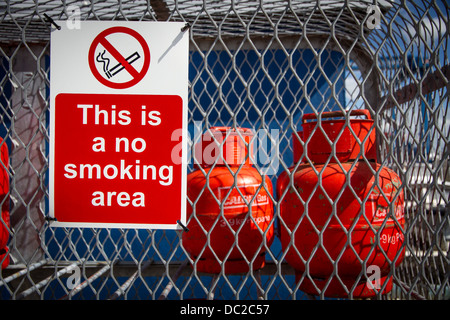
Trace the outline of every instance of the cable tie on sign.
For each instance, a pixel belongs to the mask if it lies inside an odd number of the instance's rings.
[[[53,217],[46,216],[45,219],[45,220],[50,221],[57,221],[57,219]]]
[[[45,19],[46,17],[47,22],[51,23],[53,25],[59,30],[62,29],[60,28],[62,27],[57,24],[56,23],[54,20],[45,13],[44,14]]]
[[[188,23],[186,23],[184,27],[181,28],[181,32],[184,32],[190,28],[190,24]]]
[[[182,228],[184,232],[188,232],[190,230],[183,224],[182,224],[180,220],[177,220],[177,224]]]

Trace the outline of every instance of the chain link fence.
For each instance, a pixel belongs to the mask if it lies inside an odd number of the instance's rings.
[[[358,298],[358,283],[368,283],[371,278],[368,258],[359,257],[360,267],[352,284],[345,280],[344,249],[334,256],[327,244],[327,228],[314,224],[316,211],[327,218],[326,224],[339,216],[338,199],[327,194],[324,171],[318,168],[307,150],[294,158],[294,144],[299,142],[306,150],[314,148],[313,139],[303,134],[306,114],[314,114],[318,124],[310,135],[325,131],[326,114],[337,111],[350,124],[352,110],[367,109],[374,121],[369,131],[376,135],[376,161],[381,167],[371,173],[378,179],[383,168],[389,168],[399,176],[398,192],[404,196],[403,218],[394,217],[393,198],[385,197],[387,211],[383,227],[393,220],[401,240],[393,257],[383,250],[378,254],[385,257],[387,275],[392,279],[392,290],[386,290],[386,284],[374,291],[373,299],[449,299],[450,184],[448,167],[449,151],[449,7],[447,1],[310,1],[242,0],[212,1],[156,0],[61,1],[5,0],[0,5],[0,102],[2,147],[9,149],[9,161],[2,157],[3,181],[2,206],[7,213],[1,216],[1,229],[7,240],[1,249],[0,291],[2,299],[323,299],[336,283],[344,289],[341,298]],[[245,222],[236,229],[229,220],[224,224],[236,238],[230,251],[223,256],[214,252],[213,230],[226,215],[227,198],[216,198],[219,209],[214,227],[204,229],[205,241],[201,252],[212,251],[219,265],[218,272],[209,273],[198,269],[201,258],[190,255],[182,238],[191,231],[78,228],[51,228],[48,223],[48,189],[50,28],[50,18],[76,24],[87,20],[178,21],[188,23],[190,32],[189,113],[190,151],[201,138],[196,132],[204,133],[213,127],[246,128],[266,132],[270,147],[253,150],[264,153],[253,166],[268,181],[256,187],[266,191],[273,213],[266,229],[258,228],[257,247],[264,253],[265,267],[255,268],[256,255],[244,259],[248,270],[232,274],[226,264],[232,250],[243,251],[239,237],[245,237]],[[301,195],[295,180],[295,171],[306,165],[315,167],[318,179],[311,193],[324,192],[328,210],[312,206],[312,196]],[[293,194],[306,208],[292,226],[285,217],[283,204],[288,194]],[[303,221],[310,221],[317,239],[307,256],[298,242]],[[212,190],[208,181],[196,196],[188,195],[191,224],[201,219],[201,195]],[[331,271],[318,284],[314,260],[323,250]],[[339,224],[345,232],[344,247],[356,253],[354,225]],[[256,197],[247,198],[238,193],[245,201],[244,220],[256,224],[253,207]],[[338,155],[338,140],[329,137],[324,140],[330,148],[325,163],[330,165]],[[383,235],[367,223],[373,234],[370,251],[382,246]],[[300,257],[304,268],[300,271],[288,258],[292,252]],[[275,187],[283,175],[288,177],[286,189],[280,191]],[[370,163],[368,156],[361,154],[351,165],[361,162]],[[285,242],[280,239],[287,228],[292,238]],[[197,170],[195,159],[188,168],[189,174]],[[361,218],[367,210],[361,209],[353,219]],[[369,199],[359,199],[362,209]],[[305,288],[306,282],[312,282],[312,291]],[[382,185],[376,179],[371,190]],[[343,185],[350,186],[350,176]]]

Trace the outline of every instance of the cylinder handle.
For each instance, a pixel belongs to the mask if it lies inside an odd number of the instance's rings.
[[[370,111],[366,109],[359,109],[355,110],[351,110],[350,112],[350,116],[366,116],[368,120],[372,120],[370,113]],[[323,118],[344,117],[345,113],[342,111],[334,111],[330,112],[326,112],[322,113],[321,118]],[[314,113],[308,113],[310,114],[305,114],[302,119],[303,123],[307,122],[306,121],[306,120],[317,119],[317,115]]]

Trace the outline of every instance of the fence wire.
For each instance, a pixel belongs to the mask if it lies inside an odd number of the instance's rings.
[[[449,299],[450,184],[449,159],[449,7],[446,1],[318,1],[238,0],[216,1],[154,0],[61,1],[5,0],[0,5],[0,83],[1,145],[9,149],[9,162],[2,159],[2,166],[9,189],[4,191],[1,204],[9,208],[9,216],[1,215],[1,230],[8,234],[7,246],[0,251],[1,263],[9,259],[9,266],[0,269],[0,289],[2,299],[290,299],[327,298],[326,291],[336,281],[344,284],[345,270],[338,261],[345,255],[332,256],[325,244],[325,229],[315,224],[318,240],[309,256],[305,256],[292,237],[285,248],[279,237],[288,224],[282,213],[284,194],[275,187],[283,174],[289,176],[288,190],[296,189],[293,172],[301,166],[294,160],[293,140],[298,139],[306,149],[311,138],[300,136],[303,115],[312,113],[319,118],[332,111],[341,111],[348,124],[352,110],[367,109],[375,120],[371,130],[376,132],[377,161],[381,167],[393,170],[401,181],[398,189],[404,193],[404,226],[395,221],[404,238],[399,250],[404,252],[404,259],[397,265],[401,253],[387,258],[394,288],[389,292],[378,291],[373,299]],[[201,259],[191,256],[183,243],[183,231],[79,228],[50,228],[47,220],[49,191],[48,182],[50,29],[50,18],[55,20],[146,21],[180,21],[189,23],[190,40],[189,71],[189,131],[203,133],[212,127],[249,128],[269,133],[269,147],[254,150],[260,156],[253,167],[273,184],[273,191],[262,181],[258,190],[265,190],[273,206],[273,217],[268,225],[274,232],[273,240],[258,243],[257,251],[264,250],[265,267],[236,274],[227,272],[226,261],[234,250],[244,250],[238,239],[244,237],[245,223],[234,229],[229,221],[224,224],[236,237],[231,249],[223,257],[213,251],[213,228],[204,230],[206,242],[201,252],[212,251],[222,262],[220,272],[208,273],[197,270]],[[303,284],[315,281],[313,261],[323,251],[332,268],[324,287],[314,285],[315,293],[303,291]],[[311,193],[323,191],[330,209],[325,225],[338,216],[337,200],[328,195],[320,178]],[[193,211],[189,221],[199,221],[201,195],[211,192],[209,181],[201,189],[199,194],[187,198]],[[294,234],[306,220],[314,223],[314,212],[320,209],[309,206],[290,232]],[[289,251],[299,255],[306,268],[302,275],[287,261]],[[228,198],[216,198],[220,211],[214,224],[218,227]],[[327,138],[331,150],[327,163],[337,156],[337,143]],[[345,287],[345,298],[357,298],[356,285]],[[356,276],[361,281],[367,278],[366,260],[360,258],[362,272]],[[251,220],[255,198],[244,198]],[[315,166],[306,151],[299,156],[302,162]],[[311,199],[294,191],[301,204],[307,206]],[[260,238],[267,239],[269,231],[259,228]],[[244,260],[249,267],[257,258],[256,254]],[[312,133],[323,132],[323,118]],[[190,141],[189,150],[192,155],[198,137]],[[188,172],[194,172],[197,160],[194,156]],[[366,155],[360,155],[359,161],[370,163]],[[356,250],[349,239],[345,247]],[[392,208],[394,200],[388,199],[388,207]],[[383,240],[375,237],[375,246]],[[351,228],[345,233],[351,239]]]

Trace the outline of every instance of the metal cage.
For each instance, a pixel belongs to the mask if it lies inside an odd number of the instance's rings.
[[[450,239],[449,174],[449,129],[450,111],[448,98],[449,78],[449,6],[447,1],[361,1],[196,0],[86,0],[7,0],[0,3],[0,103],[2,144],[9,148],[9,163],[1,163],[6,172],[10,187],[2,201],[4,206],[9,198],[10,225],[3,216],[1,222],[10,235],[2,260],[10,259],[9,266],[0,270],[0,290],[2,299],[293,299],[327,298],[322,290],[313,296],[302,291],[291,266],[287,263],[277,234],[273,243],[266,248],[266,267],[236,275],[227,273],[207,274],[197,271],[195,262],[186,251],[181,242],[182,231],[78,228],[50,228],[47,219],[48,186],[49,100],[49,56],[51,19],[72,22],[78,20],[182,21],[189,24],[190,39],[189,72],[189,131],[204,131],[213,126],[244,127],[278,133],[270,137],[273,144],[266,154],[272,161],[255,167],[274,182],[294,165],[292,139],[301,128],[302,116],[311,112],[319,117],[329,111],[340,111],[349,119],[351,110],[366,109],[374,116],[377,141],[377,156],[381,166],[390,168],[398,174],[405,197],[404,260],[398,267],[392,268],[393,288],[389,293],[378,292],[374,299],[450,299],[449,243]],[[280,215],[281,195],[274,193],[274,227],[277,233],[284,222]],[[336,259],[331,262],[335,264],[333,275],[339,276]],[[353,289],[349,286],[347,298],[354,298]],[[191,151],[196,141],[192,140],[189,146]],[[187,199],[192,205],[198,199]],[[315,190],[323,187],[320,181]]]

